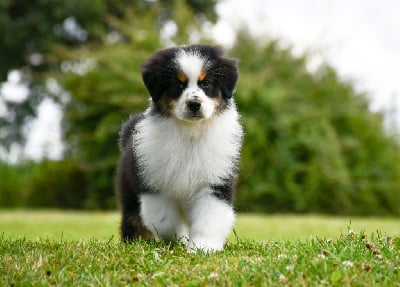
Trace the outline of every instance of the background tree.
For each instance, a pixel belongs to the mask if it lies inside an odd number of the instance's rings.
[[[110,1],[102,0],[97,1],[89,0],[82,0],[62,1],[58,0],[50,1],[35,0],[36,1],[10,0],[0,2],[0,36],[1,40],[0,67],[0,83],[7,79],[7,73],[12,70],[19,70],[22,79],[21,83],[29,87],[29,95],[21,101],[16,101],[6,98],[0,93],[0,99],[8,112],[4,115],[0,115],[0,138],[2,148],[7,151],[11,145],[17,143],[24,145],[26,139],[22,127],[36,116],[36,108],[46,95],[46,90],[43,85],[43,79],[39,73],[54,68],[55,64],[52,60],[52,48],[55,43],[61,43],[73,47],[89,41],[99,41],[102,33],[100,31],[105,29],[104,21],[101,20],[107,9],[120,6],[116,0],[114,6]],[[114,13],[118,13],[118,7],[112,9]]]
[[[157,8],[157,14],[147,28],[159,30],[174,15],[176,10],[185,5],[193,10],[193,18],[216,20],[216,15],[213,8],[216,1],[212,0],[201,1],[197,0],[161,0],[157,1],[139,0],[55,0],[51,1],[43,0],[26,1],[22,0],[9,0],[0,2],[0,70],[0,84],[7,80],[7,73],[12,70],[18,70],[21,76],[21,83],[29,88],[29,95],[21,101],[10,99],[0,93],[0,102],[5,106],[7,113],[0,116],[0,144],[3,150],[9,151],[11,145],[17,143],[23,146],[26,139],[22,127],[36,116],[37,108],[44,98],[52,96],[44,85],[47,72],[58,71],[64,59],[60,58],[55,52],[61,45],[65,49],[76,49],[87,46],[97,47],[102,45],[120,32],[113,24],[115,20],[123,18],[126,10],[133,8],[142,11],[153,10]],[[141,14],[135,14],[136,19],[141,19]],[[56,96],[55,100],[59,100]]]
[[[0,82],[5,80],[8,72],[13,69],[48,70],[53,63],[50,59],[53,53],[53,47],[55,43],[63,44],[69,47],[74,47],[88,43],[101,43],[105,35],[114,29],[107,20],[109,16],[121,18],[126,10],[132,7],[144,9],[152,9],[154,2],[159,2],[163,7],[155,20],[160,24],[170,19],[175,12],[177,6],[184,2],[192,9],[197,17],[216,21],[216,15],[214,10],[215,0],[189,0],[185,1],[177,0],[162,0],[158,1],[138,0],[54,0],[50,1],[42,0],[27,1],[21,0],[9,0],[0,2],[0,36],[2,40],[0,58]]]

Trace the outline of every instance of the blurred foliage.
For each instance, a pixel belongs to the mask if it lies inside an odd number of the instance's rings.
[[[130,7],[137,7],[143,10],[151,9],[158,1],[163,7],[156,19],[156,24],[161,26],[171,18],[183,0],[162,0],[156,1],[142,0],[71,0],[67,1],[61,0],[35,0],[31,1],[19,0],[6,0],[0,2],[0,34],[1,42],[0,65],[0,82],[6,79],[7,71],[24,68],[28,69],[48,70],[54,63],[52,59],[54,43],[61,43],[70,47],[74,47],[89,43],[102,43],[104,35],[115,29],[107,20],[109,16],[121,18]],[[214,10],[215,0],[186,0],[187,5],[192,8],[197,17],[205,17],[209,20],[216,20],[216,15]],[[139,19],[142,15],[136,15]]]
[[[26,140],[23,126],[36,116],[36,108],[46,94],[40,73],[54,68],[55,63],[52,58],[52,48],[55,43],[61,43],[73,47],[89,40],[98,41],[102,34],[99,30],[105,30],[101,20],[111,2],[122,2],[124,1],[92,0],[73,0],[69,1],[57,0],[50,1],[44,0],[25,1],[21,0],[0,1],[0,83],[7,80],[7,73],[12,70],[19,70],[23,78],[19,83],[29,87],[29,96],[21,102],[4,97],[0,92],[0,100],[8,112],[0,117],[0,134],[1,146],[4,150],[8,151],[12,145],[17,143],[23,146]]]
[[[354,214],[399,215],[400,189],[400,149],[396,139],[386,132],[383,126],[383,115],[369,112],[366,96],[355,92],[351,83],[342,81],[331,67],[323,65],[311,73],[307,68],[307,56],[293,57],[290,49],[282,48],[277,41],[261,42],[250,38],[243,32],[238,35],[237,43],[227,54],[240,59],[240,77],[235,95],[245,128],[245,136],[236,204],[240,211]],[[31,172],[26,166],[4,167],[0,170],[2,178],[0,205],[23,205],[46,206],[50,205],[80,208],[113,208],[116,204],[113,185],[116,165],[119,152],[117,142],[120,126],[130,113],[142,111],[147,106],[148,96],[141,79],[140,67],[145,58],[163,45],[188,43],[194,41],[211,42],[201,31],[202,22],[209,13],[214,1],[178,1],[135,1],[148,4],[127,6],[118,13],[100,13],[103,25],[112,29],[99,30],[98,41],[83,42],[76,46],[60,42],[52,43],[51,58],[56,65],[46,75],[57,80],[73,96],[65,105],[63,122],[67,149],[64,161],[39,163]],[[159,33],[172,21],[176,24],[177,32],[167,37]],[[13,180],[18,181],[18,197],[12,186]],[[197,10],[194,3],[209,3]],[[199,11],[206,11],[198,18]],[[10,195],[13,191],[18,199]]]
[[[370,113],[365,95],[356,93],[351,84],[341,81],[331,67],[324,65],[312,73],[307,70],[307,57],[294,58],[288,49],[279,48],[279,43],[273,41],[255,49],[255,43],[243,35],[230,53],[242,60],[240,64],[241,76],[238,86],[237,98],[242,115],[246,133],[243,151],[237,204],[240,210],[276,212],[310,212],[368,214],[400,214],[398,207],[400,200],[400,166],[395,163],[400,161],[400,149],[395,137],[388,134],[383,127],[383,115]]]
[[[131,40],[119,30],[117,20],[126,17],[126,10],[147,11],[158,11],[150,24],[147,20],[147,28],[159,31],[176,14],[181,15],[180,10],[183,6],[189,7],[193,12],[190,21],[196,22],[192,19],[216,20],[216,15],[214,9],[215,0],[161,0],[157,1],[141,0],[51,0],[35,0],[31,1],[17,0],[0,1],[0,84],[7,80],[7,73],[12,70],[17,70],[22,76],[20,83],[29,87],[29,96],[22,101],[16,101],[3,96],[0,88],[0,104],[5,106],[7,113],[0,115],[0,147],[8,152],[14,143],[23,146],[26,142],[25,133],[23,127],[36,116],[37,108],[44,98],[52,96],[45,84],[47,73],[59,70],[62,59],[54,51],[61,46],[65,49],[78,49],[89,45],[92,49],[118,37],[124,37],[125,42]],[[137,23],[141,21],[143,15],[139,12],[131,15]],[[61,101],[56,96],[54,100]]]
[[[26,207],[71,208],[75,209],[87,207],[85,199],[86,188],[87,184],[86,179],[86,174],[80,169],[78,164],[72,160],[52,161],[45,160],[39,163],[29,162],[21,163],[17,166],[4,163],[0,163],[0,206],[5,207]]]

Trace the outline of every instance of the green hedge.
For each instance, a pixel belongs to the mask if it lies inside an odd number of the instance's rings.
[[[86,207],[88,199],[87,189],[88,189],[87,175],[80,169],[75,161],[65,160],[61,161],[45,161],[38,163],[30,162],[17,165],[12,165],[4,163],[0,163],[0,206],[5,207],[31,207],[72,208],[77,209]]]
[[[289,50],[281,49],[278,42],[272,42],[264,47],[249,53],[252,48],[242,44],[231,51],[241,59],[241,76],[236,97],[238,101],[245,129],[245,141],[243,151],[237,204],[239,210],[271,212],[301,212],[371,214],[400,214],[398,206],[400,199],[400,149],[397,139],[386,131],[383,126],[383,115],[369,112],[366,96],[355,92],[351,84],[340,80],[330,66],[322,66],[313,74],[306,69],[306,58],[294,58]],[[247,43],[252,41],[243,40],[239,43]]]

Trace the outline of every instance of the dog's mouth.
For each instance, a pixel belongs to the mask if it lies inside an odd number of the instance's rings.
[[[185,116],[183,120],[184,120],[188,122],[197,122],[201,121],[205,119],[202,113],[200,112],[188,112],[186,116]]]

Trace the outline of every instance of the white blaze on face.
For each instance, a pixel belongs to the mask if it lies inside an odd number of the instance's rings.
[[[183,73],[181,81],[187,84],[173,110],[174,115],[181,120],[192,122],[197,122],[197,121],[211,118],[215,110],[215,101],[208,97],[198,85],[199,81],[204,79],[205,72],[207,68],[207,59],[195,51],[182,51],[177,54],[176,63],[182,73]],[[201,106],[199,111],[194,117],[194,113],[188,108],[187,102],[195,99],[201,102]]]
[[[206,67],[205,68],[206,63],[206,59],[194,51],[192,52],[181,51],[177,56],[176,61],[178,65],[187,78],[188,80],[188,87],[193,87],[193,86],[197,87],[197,82],[199,77],[201,73]]]

